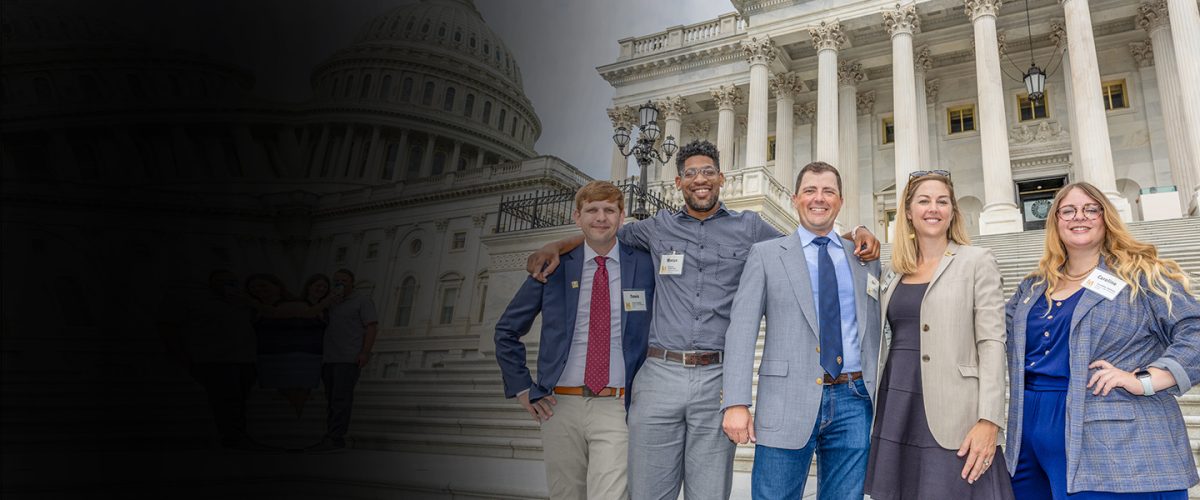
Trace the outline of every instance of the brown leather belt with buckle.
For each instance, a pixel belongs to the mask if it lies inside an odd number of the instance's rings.
[[[656,347],[650,347],[647,354],[649,358],[655,358],[682,364],[686,366],[703,366],[722,363],[723,359],[723,351],[674,351]]]
[[[856,372],[842,373],[835,378],[830,376],[828,373],[824,374],[824,385],[833,385],[842,384],[861,379],[863,374],[860,370]]]
[[[625,394],[625,388],[619,388],[607,387],[598,392],[594,392],[589,388],[585,386],[558,386],[553,389],[554,394],[590,397],[623,397]]]

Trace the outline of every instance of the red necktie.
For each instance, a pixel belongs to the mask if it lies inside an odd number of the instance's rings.
[[[585,386],[597,394],[609,384],[609,372],[611,333],[611,320],[608,274],[605,264],[606,257],[598,256],[594,258],[598,264],[593,281],[589,322],[588,344],[584,378]]]

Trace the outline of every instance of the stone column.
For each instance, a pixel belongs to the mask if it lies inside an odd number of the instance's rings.
[[[932,68],[932,62],[929,47],[923,47],[917,50],[915,61],[915,86],[917,125],[918,155],[918,164],[921,169],[933,168],[930,153],[929,116],[927,100],[926,78],[928,70]]]
[[[840,171],[843,186],[842,190],[844,201],[843,206],[838,218],[843,227],[852,227],[861,223],[858,208],[860,195],[858,185],[858,158],[857,85],[866,78],[861,66],[857,61],[841,60],[839,64],[839,85],[838,108],[839,135],[838,139],[839,151],[838,156],[840,164],[835,165]]]
[[[669,137],[673,137],[677,145],[682,145],[683,141],[681,129],[683,116],[688,112],[688,101],[681,96],[675,96],[657,101],[656,106],[664,118],[665,122],[664,130],[659,141],[660,145]],[[678,171],[674,166],[674,157],[665,164],[660,164],[658,180],[663,181],[673,181]]]
[[[380,139],[381,135],[381,128],[378,126],[373,126],[370,141],[366,149],[366,165],[360,172],[359,177],[372,180],[379,179],[379,170],[381,166],[380,155],[384,153],[385,145]]]
[[[797,74],[789,72],[774,75],[771,79],[771,88],[776,97],[777,106],[776,117],[776,143],[775,162],[773,176],[791,190],[794,184],[793,150],[794,144],[793,127],[795,95],[804,90],[804,84]]]
[[[796,105],[794,114],[793,116],[798,129],[795,139],[797,143],[803,141],[803,146],[799,150],[799,160],[793,165],[806,164],[814,159],[816,136],[815,131],[816,101],[808,101]],[[797,175],[794,167],[792,176]],[[794,189],[794,178],[792,186]]]
[[[734,107],[743,101],[740,90],[734,85],[724,85],[710,92],[719,109],[718,120],[717,146],[720,157],[721,170],[728,171],[735,164],[733,156],[734,152],[734,140],[735,120]]]
[[[871,188],[874,184],[874,155],[868,154],[866,158],[867,168],[865,169],[866,175],[859,184],[869,186],[863,193],[854,199],[855,209],[859,215],[858,224],[864,224],[871,228],[875,233],[880,235],[884,234],[875,223],[875,201],[874,192]],[[874,106],[876,98],[875,90],[870,90],[857,95],[856,102],[857,113],[865,116],[868,127],[867,141],[876,141],[875,131],[880,129],[874,115]]]
[[[449,172],[458,171],[458,161],[460,157],[462,144],[461,141],[454,141],[454,145],[450,159],[445,171]]]
[[[978,111],[976,119],[980,133],[985,198],[979,226],[981,235],[1023,231],[1023,218],[1016,205],[1008,144],[1008,129],[1005,112],[1005,95],[1003,89],[996,25],[996,17],[1000,8],[1001,0],[965,0],[965,10],[973,25],[976,51],[976,75],[978,91]]]
[[[1132,220],[1130,204],[1116,189],[1110,140],[1105,110],[1103,104],[1098,66],[1088,0],[1059,0],[1064,7],[1068,46],[1072,61],[1071,76],[1073,102],[1076,112],[1080,149],[1078,163],[1081,180],[1090,182],[1106,194],[1117,208],[1123,220],[1128,221]]]
[[[1050,24],[1051,32],[1049,36],[1056,45],[1056,50],[1063,50],[1060,74],[1064,77],[1064,91],[1068,112],[1068,122],[1072,152],[1072,163],[1076,164],[1080,157],[1080,143],[1077,113],[1075,109],[1071,73],[1070,54],[1067,50],[1067,38],[1065,25],[1062,20],[1052,20]]]
[[[742,52],[747,59],[750,69],[750,81],[747,126],[746,168],[765,167],[768,147],[767,137],[769,112],[768,107],[768,83],[769,75],[768,66],[777,56],[777,50],[772,41],[765,35],[761,38],[755,37],[741,43]]]
[[[1196,90],[1200,85],[1200,59],[1197,55],[1200,51],[1200,11],[1195,0],[1166,0],[1170,12],[1171,34],[1180,88],[1188,90],[1180,93],[1186,133],[1185,141],[1189,146],[1190,161],[1194,178],[1200,179],[1200,172],[1195,171],[1200,164],[1200,94]],[[1190,187],[1191,191],[1184,193],[1188,200],[1188,212],[1192,214],[1200,213],[1200,182]]]
[[[918,136],[918,118],[916,108],[915,69],[913,51],[913,36],[919,29],[919,19],[916,14],[915,5],[911,4],[904,6],[898,6],[893,10],[883,11],[884,25],[891,37],[893,56],[893,88],[895,144],[895,173],[897,200],[901,197],[910,172],[918,170],[919,161]]]
[[[1149,64],[1154,65],[1160,96],[1169,162],[1172,180],[1180,194],[1183,212],[1187,214],[1200,177],[1200,172],[1193,149],[1200,149],[1188,143],[1187,128],[1179,103],[1183,100],[1166,2],[1162,0],[1156,0],[1139,4],[1139,13],[1136,19],[1139,26],[1148,32],[1151,38],[1141,54],[1134,54],[1140,65]]]
[[[636,114],[632,107],[628,106],[617,106],[607,110],[608,115],[612,123],[614,132],[619,127],[624,127],[632,137],[634,134],[632,129],[636,119]],[[627,178],[628,158],[622,154],[614,141],[610,171],[610,177],[613,182],[621,181]],[[482,158],[482,152],[480,152],[480,158]]]
[[[919,111],[924,108],[924,113],[925,119],[934,114],[937,106],[940,87],[940,81],[937,79],[929,79],[924,82],[925,86],[925,100],[923,106],[919,103]],[[939,148],[935,147],[936,142],[927,139],[924,144],[927,144],[929,149],[926,151],[929,155],[929,165],[933,166],[937,165],[941,165]],[[928,125],[924,128],[928,134]]]
[[[817,112],[816,116],[817,138],[813,160],[823,161],[835,166],[839,164],[838,153],[838,101],[837,78],[838,64],[837,60],[839,47],[846,41],[838,22],[828,23],[822,21],[820,25],[809,30],[813,45],[818,54]]]

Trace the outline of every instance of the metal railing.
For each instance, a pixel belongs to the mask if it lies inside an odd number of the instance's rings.
[[[502,198],[497,219],[496,233],[502,233],[561,226],[573,224],[572,215],[576,190],[541,190],[521,195]],[[637,206],[641,190],[634,180],[620,182],[616,185],[623,193],[626,217],[631,217]],[[677,210],[677,208],[652,193],[646,192],[645,197],[646,208],[652,216],[661,209]]]

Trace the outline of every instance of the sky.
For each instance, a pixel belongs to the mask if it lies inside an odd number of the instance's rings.
[[[652,34],[673,26],[705,21],[735,10],[730,0],[646,1],[622,0],[475,0],[476,6],[492,30],[506,43],[522,70],[525,91],[542,122],[542,134],[534,147],[537,153],[557,156],[595,178],[608,179],[611,160],[612,128],[606,112],[615,91],[594,68],[617,61],[620,38]],[[56,0],[102,17],[121,20],[121,24],[164,46],[197,51],[247,69],[255,75],[255,93],[274,101],[299,102],[309,99],[311,70],[339,49],[348,46],[371,19],[415,0],[255,0],[212,0],[196,1],[110,0],[106,2]]]

